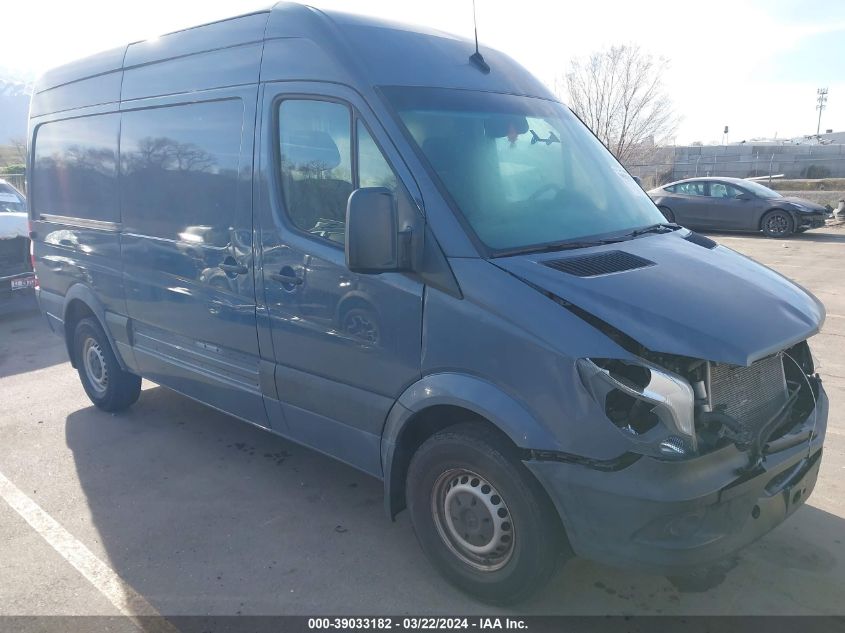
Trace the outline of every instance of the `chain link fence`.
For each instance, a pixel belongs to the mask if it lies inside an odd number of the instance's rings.
[[[631,173],[641,178],[646,186],[653,187],[677,180],[693,177],[727,177],[769,179],[777,177],[793,179],[845,178],[845,145],[829,145],[825,146],[722,146],[658,148],[651,160],[625,165]]]

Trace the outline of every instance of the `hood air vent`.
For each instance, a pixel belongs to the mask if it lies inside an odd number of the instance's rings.
[[[592,277],[642,268],[654,265],[656,263],[624,251],[617,250],[587,255],[544,261],[544,265],[568,274],[580,277]]]
[[[695,232],[692,231],[685,237],[683,239],[697,245],[708,249],[712,249],[716,247],[718,243],[713,240]]]

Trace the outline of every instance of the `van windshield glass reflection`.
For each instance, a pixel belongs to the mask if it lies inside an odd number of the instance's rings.
[[[458,90],[420,88],[382,89],[432,169],[477,237],[489,248],[500,253],[537,248],[549,244],[625,232],[665,221],[661,214],[641,188],[581,122],[561,104],[542,99]]]

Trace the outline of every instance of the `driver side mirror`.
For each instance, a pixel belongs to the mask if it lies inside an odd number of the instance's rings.
[[[734,197],[738,200],[747,201],[752,199],[752,197],[750,194],[743,192],[744,193],[740,193]]]
[[[382,187],[368,187],[354,190],[348,200],[346,218],[345,255],[347,268],[352,272],[374,274],[385,272],[399,272],[411,270],[411,228],[400,227],[396,198],[389,189]]]

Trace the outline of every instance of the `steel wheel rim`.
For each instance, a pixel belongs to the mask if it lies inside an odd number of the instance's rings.
[[[769,217],[767,221],[767,227],[770,233],[780,235],[786,233],[788,226],[787,218],[782,214],[777,213]]]
[[[479,571],[492,572],[502,568],[510,561],[514,551],[515,535],[511,514],[501,494],[484,477],[465,469],[450,469],[439,476],[432,490],[431,510],[439,535],[450,550],[461,560]]]
[[[88,337],[83,344],[82,358],[84,369],[90,385],[99,394],[105,393],[108,385],[108,371],[106,365],[105,357],[102,348],[94,338]]]

